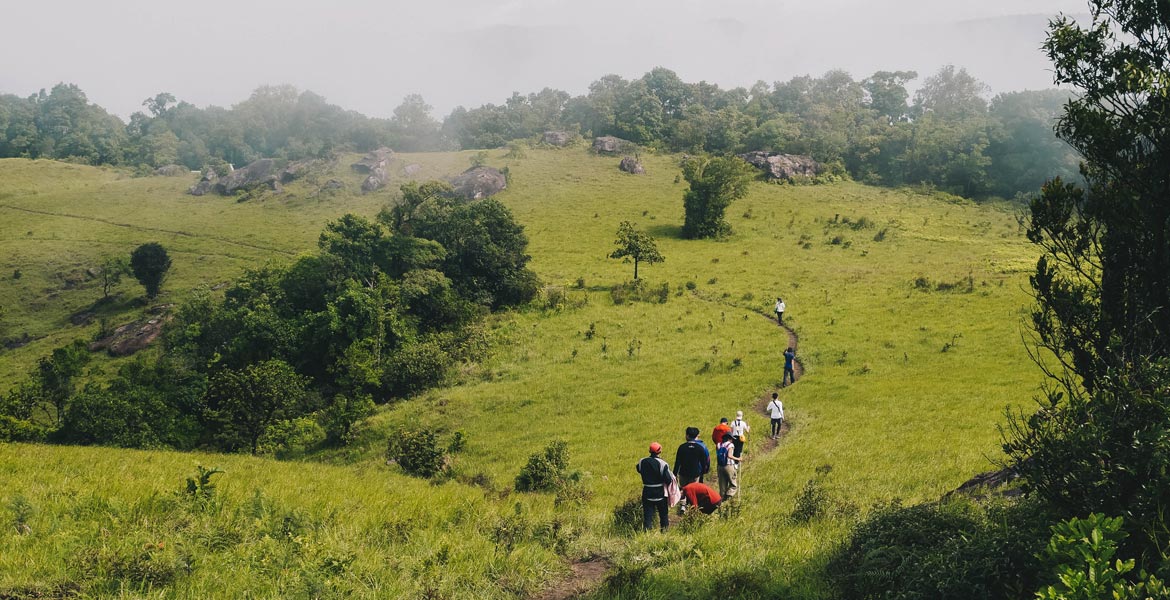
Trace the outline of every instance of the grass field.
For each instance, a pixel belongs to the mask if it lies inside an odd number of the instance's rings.
[[[736,233],[725,241],[681,240],[682,192],[675,156],[644,156],[647,176],[620,174],[616,160],[571,150],[531,150],[523,160],[494,152],[488,163],[511,169],[511,188],[499,196],[528,230],[533,267],[546,284],[566,291],[563,308],[529,308],[493,318],[494,353],[487,361],[462,367],[449,386],[388,406],[362,426],[357,443],[298,463],[243,457],[0,444],[0,517],[29,528],[0,528],[0,591],[79,586],[89,594],[113,594],[153,566],[166,566],[145,594],[162,597],[251,596],[525,597],[568,572],[566,560],[600,554],[614,563],[612,584],[595,592],[598,597],[707,598],[718,588],[739,597],[826,597],[819,564],[855,515],[878,501],[931,501],[991,464],[1005,407],[1028,402],[1041,381],[1023,346],[1027,278],[1035,259],[1013,209],[915,190],[885,190],[851,183],[798,187],[758,183],[727,212]],[[0,389],[13,381],[44,353],[72,337],[92,335],[98,325],[72,326],[68,318],[101,296],[95,281],[66,284],[66,276],[146,241],[161,241],[176,263],[162,301],[180,301],[194,287],[228,281],[246,268],[311,250],[324,222],[347,211],[373,216],[395,193],[314,197],[314,181],[295,182],[283,193],[239,204],[230,198],[185,196],[186,179],[128,178],[116,172],[41,161],[0,160],[0,301],[11,308],[0,336],[28,333],[38,341],[0,354]],[[640,489],[633,466],[653,439],[663,442],[670,460],[687,424],[706,430],[739,408],[748,412],[753,431],[739,508],[732,516],[659,534],[625,537],[611,527],[613,509]],[[403,425],[467,434],[467,448],[455,457],[456,480],[431,486],[382,463],[386,438]],[[585,503],[555,506],[551,495],[508,492],[526,458],[555,439],[564,440],[592,495]],[[785,337],[766,317],[779,294],[799,338],[806,379],[782,392],[793,430],[774,452],[759,453],[768,422],[750,407],[779,382]],[[633,266],[606,258],[623,219],[655,234],[667,262],[640,270],[650,287],[668,284],[667,302],[614,304],[608,289],[630,278]],[[819,477],[834,514],[799,525],[787,519],[805,483],[825,464],[832,471]],[[198,502],[175,493],[198,464],[223,466],[215,502]],[[456,173],[468,164],[469,153],[400,156],[425,166],[420,178]],[[131,318],[140,289],[131,280],[121,286],[121,300],[105,308],[111,320]],[[345,159],[329,174],[357,189]]]

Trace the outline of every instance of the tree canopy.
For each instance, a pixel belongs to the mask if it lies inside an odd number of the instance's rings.
[[[632,259],[634,263],[634,280],[638,280],[638,269],[640,261],[649,264],[659,263],[665,260],[658,249],[654,238],[645,232],[638,231],[630,221],[622,221],[619,226],[615,243],[617,247],[608,257],[617,259],[622,258]]]

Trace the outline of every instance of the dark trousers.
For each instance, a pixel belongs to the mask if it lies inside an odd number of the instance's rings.
[[[742,456],[742,452],[744,444],[742,438],[737,436],[738,437],[733,438],[732,442],[734,450],[734,454],[737,458]]]
[[[776,311],[778,322],[779,325],[783,325],[783,312],[781,311]]]
[[[667,530],[669,519],[669,504],[667,498],[657,500],[642,500],[644,515],[644,530],[648,531],[653,528],[654,517],[654,513],[657,512],[662,530]]]
[[[782,381],[782,385],[787,385],[789,382],[794,383],[795,379],[794,369],[791,367],[785,367]]]
[[[771,426],[772,436],[775,437],[779,435],[781,431],[782,419],[771,419]]]

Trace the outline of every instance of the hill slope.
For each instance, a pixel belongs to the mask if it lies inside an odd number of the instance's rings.
[[[0,589],[68,587],[98,573],[95,585],[131,584],[145,563],[172,565],[156,583],[163,596],[235,596],[244,589],[288,596],[327,588],[364,595],[524,596],[567,569],[562,557],[603,554],[615,561],[620,595],[655,597],[704,597],[724,580],[703,576],[718,571],[742,581],[741,592],[821,597],[817,557],[841,535],[851,510],[798,527],[785,521],[802,487],[825,464],[832,472],[818,477],[834,502],[861,508],[896,497],[912,501],[933,499],[982,469],[996,452],[1003,407],[1028,400],[1039,381],[1020,343],[1026,280],[1034,256],[1011,209],[942,196],[845,184],[809,187],[758,184],[728,211],[735,233],[728,241],[679,240],[683,190],[673,156],[646,156],[647,176],[618,173],[616,161],[575,150],[532,150],[526,159],[490,158],[512,172],[511,188],[500,196],[528,230],[533,267],[547,284],[565,291],[565,306],[505,314],[493,320],[494,354],[482,364],[466,365],[448,387],[388,407],[364,424],[354,447],[321,455],[331,466],[237,457],[0,445],[0,468],[16,483],[0,499],[29,532],[0,532]],[[64,287],[57,274],[94,264],[101,255],[157,239],[177,252],[168,300],[181,300],[191,287],[229,280],[245,268],[310,250],[324,222],[345,212],[374,215],[395,193],[314,195],[327,177],[357,183],[343,160],[329,172],[258,200],[184,196],[185,179],[126,179],[113,172],[48,162],[0,161],[0,237],[6,274],[20,268],[24,276],[0,293],[19,304],[8,328],[46,338],[0,356],[1,382],[10,382],[49,347],[98,328],[67,326],[69,316],[101,296],[91,281]],[[754,426],[739,509],[730,517],[668,534],[626,538],[611,528],[613,509],[639,490],[632,466],[652,439],[671,449],[689,424],[704,430],[741,408]],[[459,481],[429,486],[382,464],[385,438],[402,425],[467,433],[468,447],[454,458]],[[801,384],[782,392],[793,430],[774,452],[759,453],[768,423],[750,407],[780,381],[784,336],[765,319],[777,294],[786,300],[806,371]],[[508,492],[525,459],[554,439],[564,440],[592,495],[586,502],[555,505],[552,496]],[[614,303],[609,288],[630,278],[631,266],[606,258],[623,219],[655,234],[667,262],[641,270],[650,288],[668,284],[667,301]],[[197,463],[223,465],[217,504],[209,509],[172,494]],[[402,155],[401,160],[423,164],[425,178],[460,171],[468,154]],[[112,318],[128,318],[137,289],[124,283],[122,299],[104,308]],[[67,560],[75,551],[97,553],[85,563]],[[284,533],[286,517],[300,524]]]

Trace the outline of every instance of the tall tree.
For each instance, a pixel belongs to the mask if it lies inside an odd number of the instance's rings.
[[[1058,382],[1034,417],[1017,421],[1005,447],[1042,497],[1070,515],[1098,512],[1124,515],[1132,534],[1127,542],[1147,567],[1166,556],[1165,512],[1170,503],[1170,351],[1170,145],[1170,7],[1162,0],[1090,0],[1092,22],[1087,28],[1066,17],[1053,22],[1045,48],[1054,65],[1056,82],[1077,88],[1057,126],[1057,133],[1082,155],[1086,188],[1054,179],[1032,203],[1028,236],[1043,252],[1031,281],[1039,304],[1032,318],[1040,343],[1055,353],[1063,368],[1054,372]]]
[[[694,239],[726,236],[731,232],[730,225],[724,220],[724,212],[731,202],[746,195],[749,183],[755,174],[752,167],[737,157],[696,158],[686,160],[683,166],[683,175],[691,187],[684,195],[684,219],[683,236]]]
[[[634,280],[638,280],[638,269],[640,261],[649,264],[664,262],[664,258],[659,252],[654,238],[648,234],[637,230],[630,221],[622,221],[619,226],[615,243],[617,247],[608,257],[617,259],[622,258],[632,259],[634,263]]]
[[[138,247],[131,253],[130,262],[130,267],[134,276],[145,289],[148,298],[153,300],[159,293],[163,282],[170,268],[172,263],[164,247],[156,242],[149,242]]]

